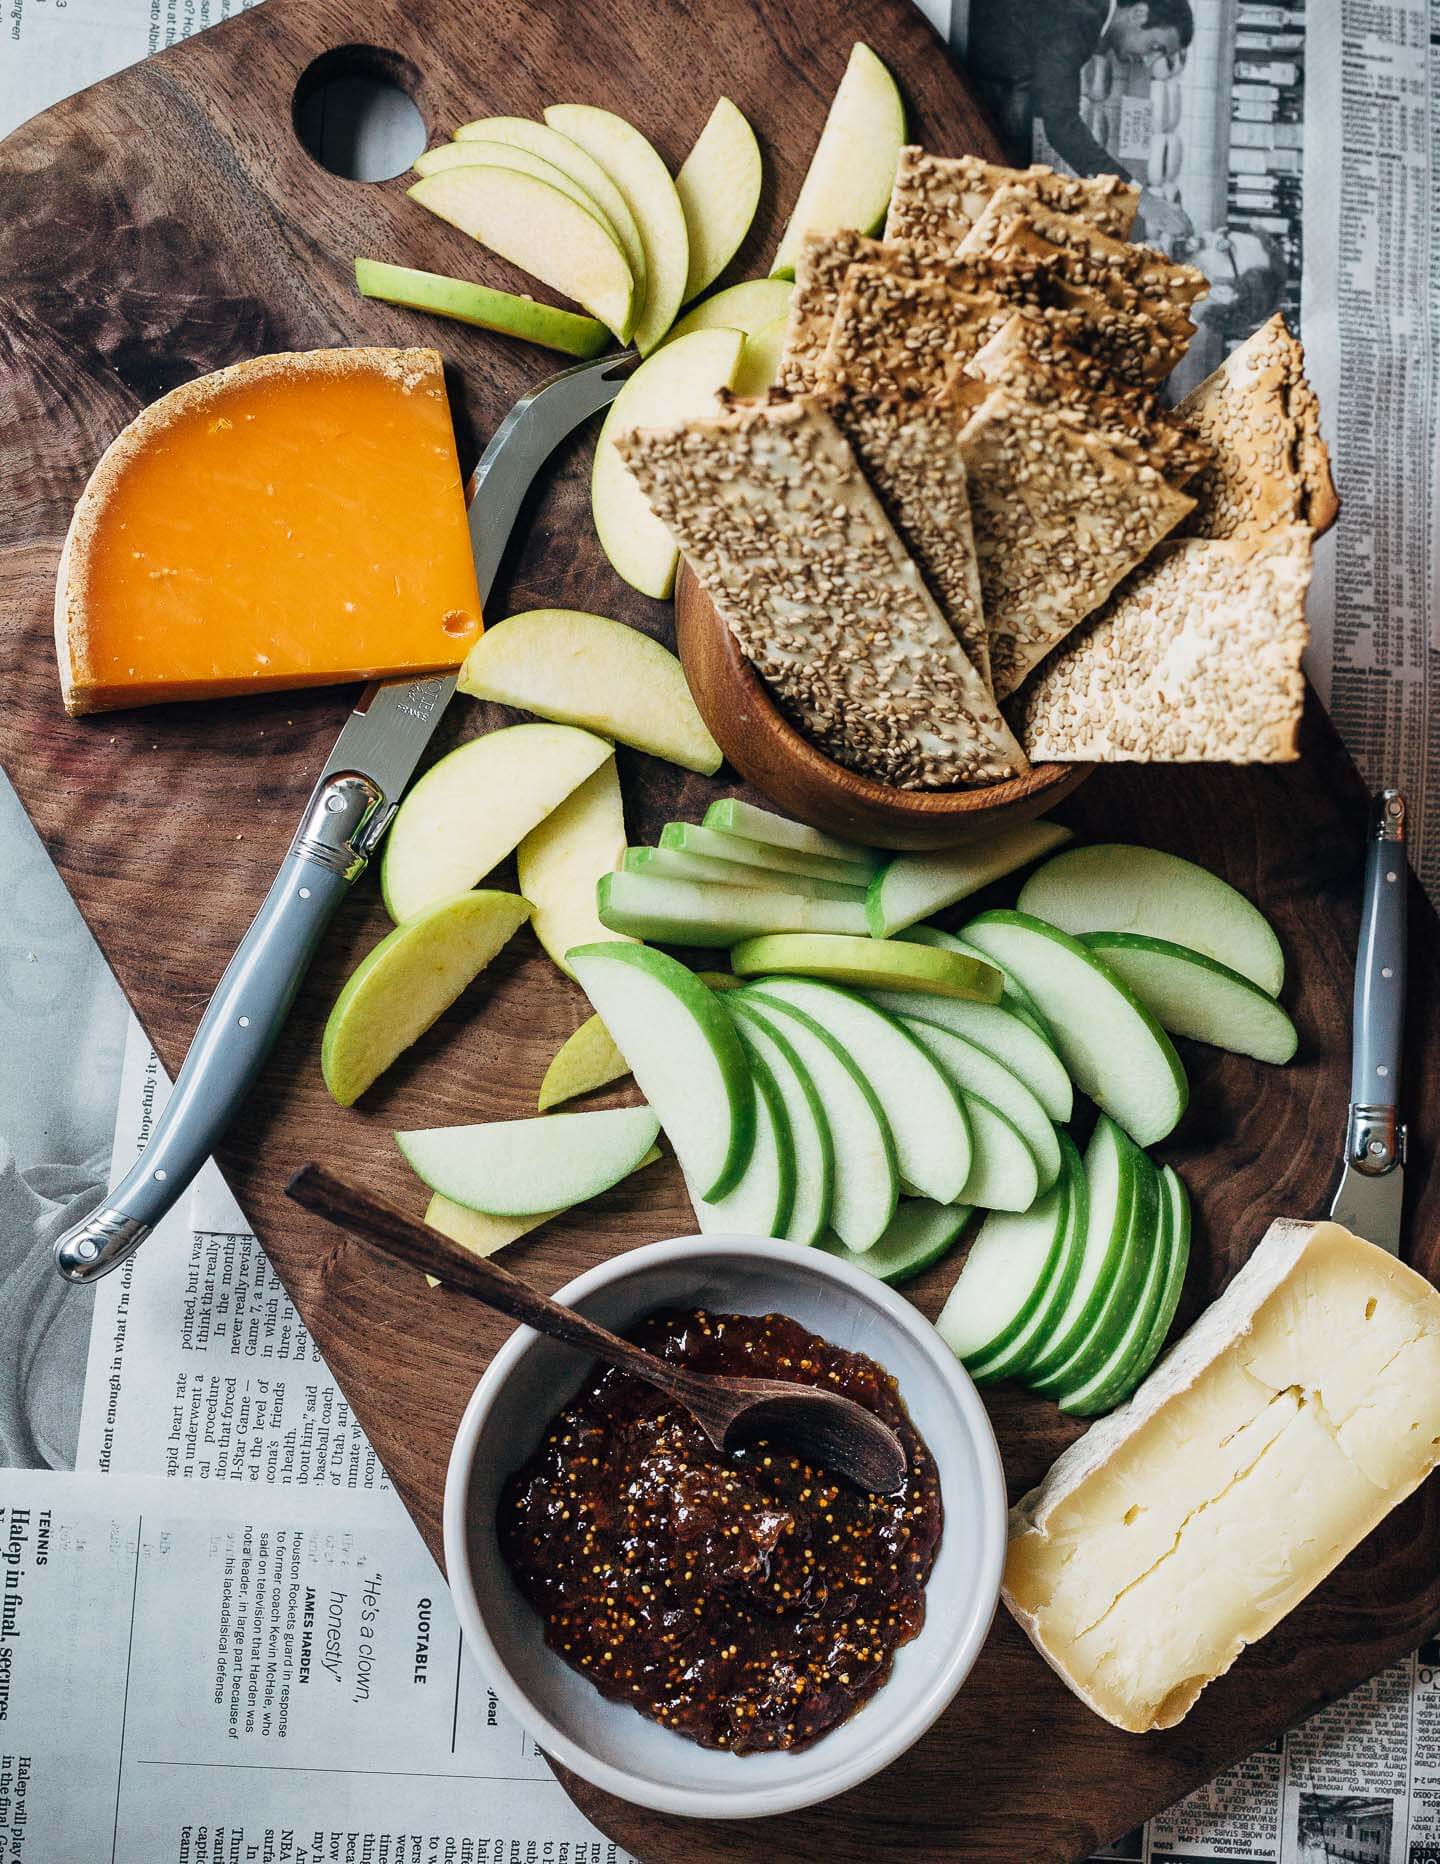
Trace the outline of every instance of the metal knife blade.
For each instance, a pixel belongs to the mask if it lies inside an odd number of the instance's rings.
[[[636,361],[633,351],[557,373],[518,401],[495,432],[468,481],[466,495],[477,582],[482,603],[487,601],[522,504],[539,470],[557,446],[579,423],[611,402]],[[381,810],[367,825],[367,852],[373,851],[454,691],[457,675],[449,672],[418,679],[371,683],[365,688],[340,733],[321,774],[321,781],[341,771],[355,771],[371,779],[385,800]]]
[[[1398,1117],[1399,1078],[1403,1044],[1406,958],[1407,865],[1405,797],[1398,789],[1383,789],[1374,796],[1366,856],[1363,907],[1354,987],[1351,1098],[1341,1179],[1331,1206],[1331,1217],[1359,1235],[1398,1256],[1403,1206],[1406,1132]]]

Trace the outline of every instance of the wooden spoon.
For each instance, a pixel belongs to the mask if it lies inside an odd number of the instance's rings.
[[[694,1373],[678,1368],[542,1294],[491,1261],[473,1255],[391,1205],[342,1182],[315,1164],[306,1164],[291,1177],[286,1192],[296,1202],[382,1252],[438,1278],[450,1289],[470,1296],[540,1332],[630,1372],[683,1404],[719,1451],[773,1432],[804,1456],[866,1491],[889,1494],[900,1488],[907,1470],[906,1451],[895,1433],[865,1407],[840,1394],[788,1381]]]

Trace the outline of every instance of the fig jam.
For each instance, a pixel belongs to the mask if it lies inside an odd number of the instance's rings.
[[[943,1519],[937,1471],[888,1373],[868,1357],[839,1349],[785,1316],[663,1312],[650,1316],[631,1336],[654,1353],[694,1370],[831,1387],[867,1407],[897,1432],[907,1452],[908,1474],[896,1495],[865,1494],[771,1439],[721,1454],[680,1404],[628,1373],[602,1368],[552,1421],[536,1453],[504,1486],[497,1523],[501,1550],[521,1590],[544,1620],[548,1644],[604,1694],[701,1744],[738,1753],[804,1747],[853,1714],[886,1681],[896,1648],[918,1635]]]

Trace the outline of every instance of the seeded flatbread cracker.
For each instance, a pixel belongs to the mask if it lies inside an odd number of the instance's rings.
[[[1181,487],[1211,461],[1211,448],[1164,406],[1149,385],[1124,383],[1100,358],[1064,341],[1053,322],[1031,311],[1019,310],[962,368],[971,376],[1010,390],[1023,398],[1068,412],[1134,461],[1151,465],[1171,483]]]
[[[1328,451],[1319,431],[1319,404],[1305,376],[1303,349],[1278,313],[1235,350],[1218,369],[1181,402],[1177,412],[1210,446],[1213,461],[1192,486],[1199,503],[1184,529],[1192,536],[1256,538],[1300,521],[1320,535],[1333,524],[1339,508],[1330,471]]]
[[[852,265],[848,270],[818,378],[823,389],[862,395],[903,395],[925,400],[941,389],[955,362],[974,354],[1009,315],[1011,307],[990,285],[976,291],[959,288],[954,270],[930,269],[917,271],[888,258]]]
[[[1294,760],[1304,697],[1301,657],[1306,645],[1305,598],[1311,571],[1312,531],[1304,524],[1275,529],[1262,541],[1191,539],[1165,544],[1099,611],[1052,654],[1026,683],[1010,709],[1030,756],[1053,761],[1278,762]]]
[[[972,528],[966,471],[958,437],[969,413],[956,406],[909,402],[886,396],[864,397],[835,393],[818,397],[845,436],[902,541],[915,560],[932,595],[986,686],[990,684],[989,650]]]
[[[1154,468],[1136,463],[1052,408],[1022,400],[1005,388],[993,388],[961,430],[995,695],[1005,699],[1044,656],[1103,601],[1193,507],[1193,500],[1168,484]],[[954,385],[969,403],[975,388]]]
[[[1027,768],[1023,753],[925,585],[833,419],[813,400],[773,398],[662,430],[634,430],[616,443],[657,514],[667,524],[742,650],[771,686],[784,710],[814,744],[848,767],[905,788],[939,788],[996,781]]]
[[[879,259],[886,251],[881,242],[850,230],[833,233],[806,234],[798,262],[777,379],[780,388],[799,394],[815,387],[847,273],[854,263]]]
[[[994,194],[1004,187],[1016,187],[1052,208],[1086,218],[1104,232],[1122,240],[1129,236],[1139,204],[1139,188],[1111,174],[1079,179],[1060,175],[1050,168],[1036,164],[1024,170],[1002,167],[975,156],[939,157],[913,145],[901,148],[884,236],[886,240],[907,239],[933,255],[952,258]]]

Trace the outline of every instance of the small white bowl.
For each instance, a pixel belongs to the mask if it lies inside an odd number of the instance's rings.
[[[593,1367],[581,1355],[522,1326],[495,1356],[467,1406],[452,1450],[444,1500],[444,1547],[449,1580],[465,1639],[490,1686],[548,1755],[595,1786],[647,1808],[700,1818],[749,1818],[793,1811],[846,1791],[895,1760],[929,1728],[961,1687],[986,1637],[997,1603],[1005,1547],[1006,1497],[1000,1458],[987,1415],[968,1376],[928,1323],[899,1293],[821,1251],[752,1237],[694,1236],[645,1245],[605,1262],[562,1288],[556,1298],[622,1333],[658,1308],[786,1314],[837,1346],[867,1354],[894,1375],[914,1423],[937,1461],[945,1517],[921,1634],[897,1651],[890,1679],[858,1713],[803,1750],[738,1755],[702,1747],[605,1697],[545,1645],[541,1620],[519,1592],[499,1551],[494,1523],[503,1482],[534,1450],[548,1421],[573,1395]]]

